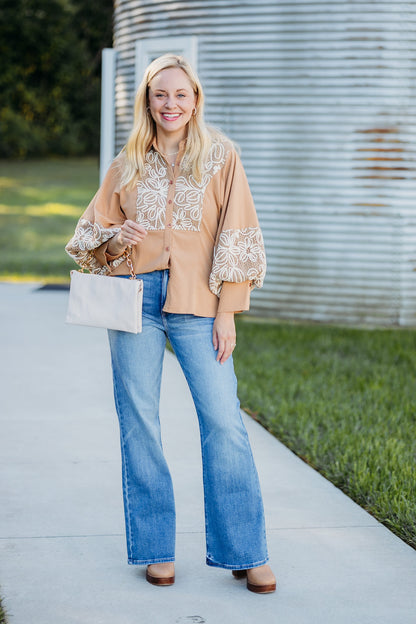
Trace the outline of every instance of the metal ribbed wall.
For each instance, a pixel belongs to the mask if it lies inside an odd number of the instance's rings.
[[[118,51],[116,90],[116,137],[117,149],[125,142],[130,126],[134,92],[134,46],[136,39],[194,35],[198,37],[198,70],[206,92],[208,121],[223,128],[242,147],[242,155],[259,214],[267,247],[268,272],[264,288],[252,296],[253,312],[285,318],[349,323],[416,325],[416,181],[415,170],[416,108],[416,6],[414,2],[270,1],[123,1],[115,2],[115,46]]]

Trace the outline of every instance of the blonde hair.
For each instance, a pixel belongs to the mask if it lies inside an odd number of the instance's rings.
[[[143,175],[145,166],[145,157],[151,146],[156,135],[156,125],[150,113],[148,106],[148,96],[149,84],[156,75],[164,69],[173,68],[179,68],[183,70],[190,82],[196,97],[195,106],[195,112],[188,123],[188,129],[186,145],[180,166],[186,172],[191,173],[199,183],[202,178],[204,165],[213,142],[222,136],[219,132],[206,126],[203,113],[204,97],[201,83],[191,66],[183,57],[172,54],[165,54],[152,61],[147,68],[135,96],[134,113],[134,125],[124,149],[125,157],[125,163],[121,182],[122,186],[132,189],[137,178]]]

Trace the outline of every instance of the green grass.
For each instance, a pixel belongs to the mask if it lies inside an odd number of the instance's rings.
[[[77,220],[88,204],[97,189],[98,183],[98,160],[91,158],[82,159],[53,159],[33,161],[0,161],[0,247],[2,251],[2,260],[0,270],[0,279],[41,279],[45,281],[67,281],[70,269],[76,266],[64,251],[65,245],[73,234]]]
[[[238,347],[234,355],[239,384],[239,395],[243,407],[285,444],[409,544],[416,548],[416,485],[415,470],[416,448],[416,330],[369,330],[309,325],[297,325],[254,322],[246,318],[238,321]]]

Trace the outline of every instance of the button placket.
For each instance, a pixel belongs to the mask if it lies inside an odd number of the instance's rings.
[[[175,172],[173,167],[169,167],[171,176],[169,180],[168,194],[167,195],[165,217],[164,244],[164,252],[170,252],[171,247],[172,227],[172,222],[174,205],[175,185],[175,178],[176,180]]]

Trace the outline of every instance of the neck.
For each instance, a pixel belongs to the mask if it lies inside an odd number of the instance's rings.
[[[157,131],[156,139],[159,150],[164,154],[172,154],[179,151],[179,145],[182,140],[186,138],[186,134],[184,133],[176,134],[172,136],[171,134],[168,135],[162,132]]]

